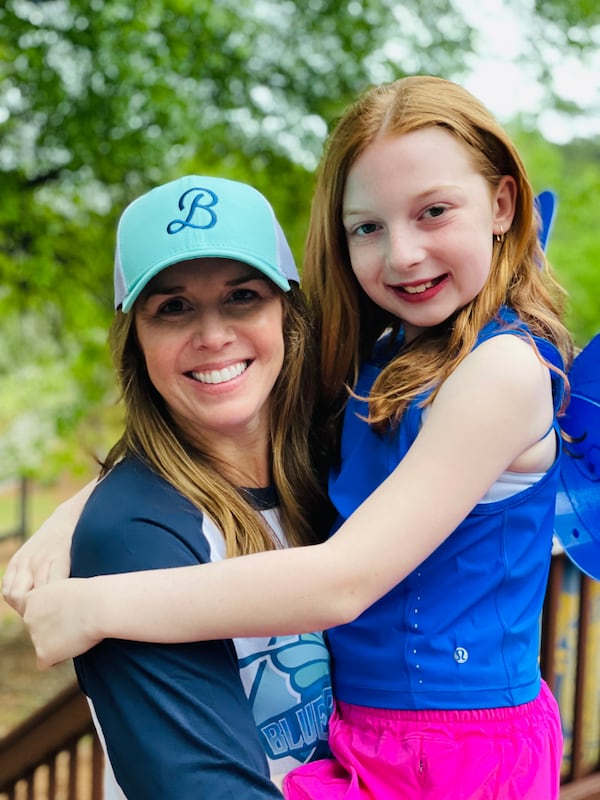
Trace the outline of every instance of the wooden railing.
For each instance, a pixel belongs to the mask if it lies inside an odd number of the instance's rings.
[[[600,800],[600,584],[584,576],[561,554],[553,558],[548,592],[544,609],[541,654],[542,671],[559,702],[565,738],[565,748],[561,772],[562,784],[560,800]],[[102,800],[103,753],[93,728],[87,702],[74,684],[0,741],[0,800]]]
[[[600,582],[595,582],[581,572],[561,553],[553,558],[543,617],[541,652],[542,672],[559,703],[565,743],[561,772],[562,783],[561,800],[600,800]]]
[[[11,479],[0,482],[0,494],[4,494],[15,497],[15,511],[13,520],[6,529],[0,529],[0,541],[5,539],[16,538],[22,542],[25,541],[29,525],[28,515],[29,507],[30,482],[28,478],[21,476],[15,479]]]
[[[87,703],[77,684],[72,684],[0,741],[0,800],[102,800],[103,752],[95,734]]]

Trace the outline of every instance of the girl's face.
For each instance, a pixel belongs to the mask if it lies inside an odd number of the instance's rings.
[[[256,445],[261,448],[268,439],[270,395],[283,365],[284,351],[282,298],[277,288],[256,269],[234,260],[215,257],[182,262],[163,270],[148,285],[134,308],[136,330],[151,381],[166,403],[174,419],[192,440],[212,445],[216,453],[223,453],[223,447]]]
[[[438,127],[430,127],[403,135],[377,139],[361,154],[349,171],[343,199],[343,217],[352,268],[362,288],[374,302],[403,321],[407,340],[412,340],[422,331],[441,323],[474,298],[482,289],[490,271],[494,234],[506,233],[511,225],[515,206],[516,184],[512,177],[504,176],[494,190],[476,169],[466,148],[450,132]]]

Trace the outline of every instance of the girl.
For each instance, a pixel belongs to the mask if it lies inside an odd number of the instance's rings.
[[[541,251],[531,186],[514,145],[487,110],[460,86],[434,77],[411,77],[369,91],[346,112],[330,138],[319,173],[306,251],[305,278],[321,340],[321,398],[327,436],[322,437],[326,453],[336,458],[328,489],[339,516],[333,534],[325,543],[179,570],[55,582],[30,593],[25,614],[42,666],[83,651],[107,636],[153,641],[183,641],[232,635],[267,635],[326,628],[333,660],[336,707],[329,729],[333,758],[299,768],[288,776],[284,787],[288,798],[476,798],[548,800],[558,797],[561,735],[557,705],[539,675],[539,622],[549,566],[561,444],[558,416],[565,402],[565,374],[572,357],[571,339],[561,321],[562,297]],[[335,432],[343,411],[340,447]]]

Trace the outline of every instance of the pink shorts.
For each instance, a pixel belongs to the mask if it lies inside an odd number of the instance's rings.
[[[543,683],[537,700],[517,707],[461,711],[393,711],[355,706],[339,702],[330,721],[330,745],[334,758],[310,763],[293,770],[284,780],[284,794],[287,800],[470,800],[558,800],[559,794],[562,736],[558,706],[547,685]]]

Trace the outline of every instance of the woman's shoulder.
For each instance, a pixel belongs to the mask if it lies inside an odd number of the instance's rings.
[[[82,513],[73,537],[72,562],[74,573],[80,576],[174,566],[181,566],[210,561],[212,546],[205,530],[209,524],[208,518],[186,498],[139,459],[127,458],[114,467],[100,482],[91,495]]]
[[[151,490],[159,494],[180,493],[170,483],[161,476],[146,462],[136,455],[128,455],[112,467],[99,482],[92,495],[99,493],[111,493],[127,495],[135,499],[141,492]]]
[[[113,467],[102,479],[92,493],[84,510],[95,515],[101,514],[104,520],[122,521],[143,518],[153,523],[171,525],[178,518],[191,518],[190,523],[196,526],[201,513],[192,503],[167,481],[153,470],[146,462],[135,456],[128,456]]]

